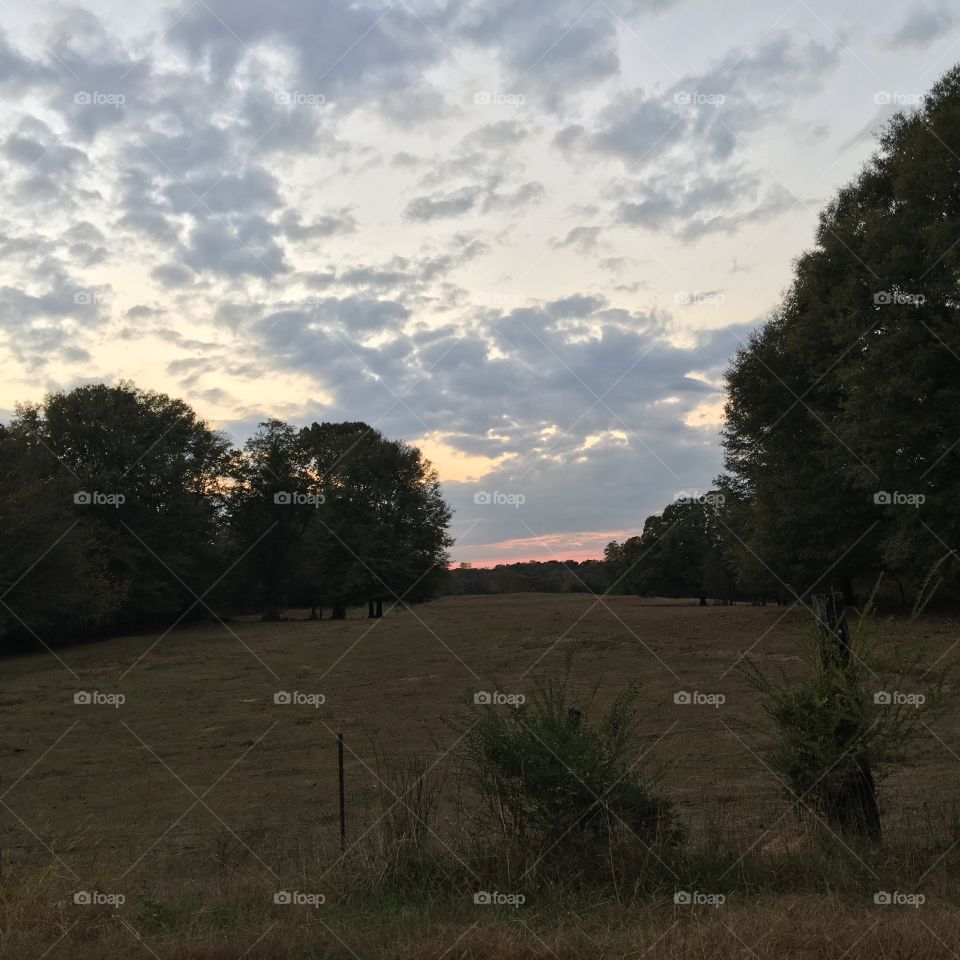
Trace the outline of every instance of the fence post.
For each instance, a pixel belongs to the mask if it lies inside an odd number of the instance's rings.
[[[337,734],[338,758],[339,803],[340,841],[341,852],[344,852],[346,847],[345,836],[345,801],[344,778],[344,740],[342,732]]]

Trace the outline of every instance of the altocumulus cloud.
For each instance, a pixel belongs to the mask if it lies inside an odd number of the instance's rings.
[[[783,287],[792,255],[809,239],[809,169],[832,171],[842,144],[866,153],[856,136],[875,105],[818,100],[852,40],[833,13],[811,18],[799,5],[759,39],[744,28],[767,9],[755,0],[715,30],[691,35],[689,6],[676,0],[611,0],[600,4],[459,0],[387,4],[341,0],[189,0],[121,20],[114,5],[84,0],[54,17],[24,3],[0,39],[0,192],[5,200],[0,223],[0,408],[76,383],[124,376],[183,396],[242,438],[261,417],[361,419],[436,451],[465,552],[484,544],[633,528],[679,490],[705,486],[719,468],[716,413],[726,359]],[[929,60],[936,43],[949,43],[957,18],[929,4],[877,23],[863,57]],[[523,510],[480,509],[477,488],[525,493]],[[822,131],[809,156],[766,155],[767,143],[811,143],[810,125]]]

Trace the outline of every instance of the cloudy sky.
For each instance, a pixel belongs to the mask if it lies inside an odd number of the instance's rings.
[[[908,108],[960,55],[960,15],[946,6],[788,0],[410,0],[195,0],[172,5],[96,0],[78,6],[7,0],[0,9],[0,250],[0,417],[49,390],[123,378],[188,399],[202,416],[241,440],[267,415],[296,421],[360,419],[422,446],[438,467],[457,517],[455,559],[484,563],[505,559],[598,556],[607,540],[627,535],[681,491],[705,491],[721,465],[717,438],[725,362],[789,281],[792,259],[810,243],[818,208],[872,152],[874,132],[898,106]]]

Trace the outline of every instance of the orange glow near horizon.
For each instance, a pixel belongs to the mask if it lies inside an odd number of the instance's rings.
[[[488,569],[500,564],[576,560],[599,560],[603,558],[604,547],[611,541],[622,541],[641,532],[635,528],[626,530],[592,531],[509,540],[491,544],[478,545],[474,547],[455,547],[452,567],[465,562],[478,569]]]

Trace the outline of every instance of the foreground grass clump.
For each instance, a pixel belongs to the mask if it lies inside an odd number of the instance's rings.
[[[541,677],[534,682],[531,694],[516,706],[475,705],[466,737],[470,776],[487,814],[487,825],[504,843],[534,853],[537,860],[559,863],[567,870],[608,875],[618,859],[678,844],[682,836],[672,802],[656,794],[637,753],[638,716],[635,707],[637,689],[630,684],[594,723],[590,715],[596,692],[595,688],[579,708],[570,681],[570,662],[559,677]]]

